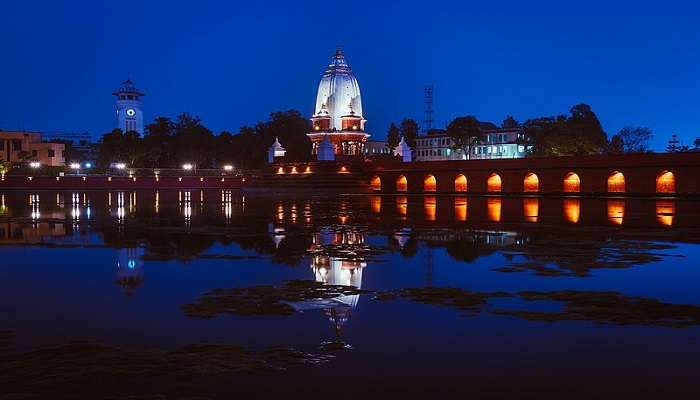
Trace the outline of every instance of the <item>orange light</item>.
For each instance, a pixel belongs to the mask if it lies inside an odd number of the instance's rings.
[[[182,177],[179,177],[178,180],[180,182],[182,182]]]
[[[297,168],[295,167],[297,166],[293,166],[291,169],[290,173],[295,174],[299,173],[298,172]]]
[[[524,179],[523,184],[523,188],[524,192],[538,192],[539,190],[539,179],[537,175],[533,173],[528,173]]]
[[[284,170],[283,167],[279,167],[277,170],[277,174],[284,174]]]
[[[539,199],[535,198],[523,198],[523,210],[524,218],[526,222],[538,222],[539,203]]]
[[[672,226],[674,221],[675,213],[675,201],[656,201],[656,218],[659,223],[664,226]]]
[[[424,217],[426,221],[435,221],[436,217],[436,200],[435,196],[424,196]]]
[[[396,207],[397,213],[401,216],[406,216],[407,214],[407,197],[405,196],[398,196],[396,199]]]
[[[615,171],[608,177],[607,186],[607,191],[614,193],[623,193],[626,191],[625,182],[625,177],[621,172]]]
[[[623,224],[625,209],[625,200],[608,200],[607,205],[607,213],[609,222],[610,222],[616,225],[621,225]]]
[[[565,177],[563,181],[563,192],[580,192],[580,179],[578,175],[573,172],[569,172]]]
[[[501,218],[502,201],[501,198],[488,198],[487,202],[488,220],[492,222],[500,222]]]
[[[381,189],[381,180],[379,176],[373,176],[371,180],[370,181],[370,186],[373,191],[380,191]]]
[[[461,174],[460,174],[455,178],[454,185],[454,191],[457,192],[466,192],[467,190],[467,179],[465,175]]]
[[[467,219],[467,197],[454,197],[454,208],[455,220],[461,222],[465,222]]]
[[[663,171],[656,179],[656,192],[661,193],[676,193],[675,182],[675,176],[672,172],[668,171]]]
[[[501,178],[498,174],[492,173],[489,177],[487,181],[487,191],[490,192],[500,192],[502,189],[502,182]]]
[[[426,192],[435,192],[436,190],[436,178],[432,175],[428,175],[424,180],[423,190]]]
[[[402,175],[397,178],[396,183],[396,191],[399,192],[406,192],[407,190],[407,178]]]
[[[371,199],[371,208],[373,213],[377,213],[377,214],[381,212],[381,200],[382,202],[381,196],[372,196]]]
[[[345,166],[341,166],[340,171],[339,169],[339,173],[348,173],[348,168]]]
[[[563,204],[563,208],[564,218],[567,222],[574,223],[574,224],[579,222],[581,209],[580,199],[564,199]]]
[[[306,166],[304,173],[312,173],[311,167],[310,166]]]

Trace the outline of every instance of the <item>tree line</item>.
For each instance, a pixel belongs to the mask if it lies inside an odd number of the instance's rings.
[[[296,110],[272,112],[268,120],[259,122],[253,126],[242,126],[237,134],[226,131],[216,135],[202,123],[201,119],[185,113],[179,115],[173,120],[167,117],[159,117],[145,127],[143,136],[135,132],[123,132],[117,129],[105,134],[99,142],[98,165],[106,167],[113,163],[124,163],[133,168],[179,168],[187,162],[198,168],[218,168],[230,164],[242,168],[261,168],[266,162],[266,151],[277,137],[287,151],[287,159],[291,161],[305,161],[311,157],[311,143],[306,134],[310,127],[309,122]]]

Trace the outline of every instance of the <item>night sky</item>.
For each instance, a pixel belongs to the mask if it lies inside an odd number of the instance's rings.
[[[582,102],[592,105],[610,136],[625,125],[648,126],[655,132],[654,149],[663,149],[671,133],[678,133],[685,145],[700,135],[700,6],[697,1],[642,2],[638,1],[571,2],[509,1],[428,1],[418,2],[348,1],[188,2],[166,1],[9,1],[2,4],[0,38],[1,128],[54,131],[88,131],[97,137],[115,127],[112,92],[129,76],[146,95],[144,109],[147,123],[158,115],[173,116],[184,111],[198,116],[216,133],[265,119],[271,111],[295,108],[307,116],[312,113],[317,83],[335,48],[341,45],[360,83],[368,132],[383,139],[389,123],[407,117],[423,120],[423,85],[435,85],[435,124],[441,128],[456,116],[469,114],[498,123],[509,113],[521,121],[533,117],[566,113],[572,105]]]

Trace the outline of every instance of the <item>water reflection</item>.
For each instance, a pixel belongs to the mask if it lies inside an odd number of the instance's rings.
[[[487,199],[488,220],[492,222],[501,222],[501,217],[502,199],[498,197],[491,197]]]
[[[531,222],[535,223],[538,221],[539,209],[539,198],[523,198],[523,214],[525,222]]]
[[[625,212],[625,200],[607,200],[607,213],[609,222],[616,225],[622,225],[624,220]]]
[[[454,197],[454,209],[455,221],[462,222],[467,221],[467,197]]]
[[[669,227],[673,225],[675,214],[675,201],[671,200],[658,200],[656,203],[656,216],[657,220],[661,225]]]
[[[427,221],[435,221],[436,219],[437,206],[436,203],[436,196],[424,196],[424,219]]]
[[[581,213],[581,200],[577,198],[568,198],[563,200],[563,213],[565,221],[571,223],[576,224],[579,222]]]
[[[408,208],[408,201],[406,196],[397,196],[396,199],[396,210],[397,214],[401,217],[405,217],[407,216]]]
[[[143,274],[143,264],[142,257],[144,256],[145,250],[140,247],[136,247],[132,248],[125,248],[117,249],[116,253],[117,263],[116,265],[117,269],[117,283],[124,291],[129,296],[133,295],[138,287],[142,285],[144,279]]]

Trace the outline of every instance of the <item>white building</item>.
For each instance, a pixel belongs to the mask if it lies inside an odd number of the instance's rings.
[[[477,144],[471,147],[469,157],[460,149],[456,149],[452,138],[446,134],[444,130],[434,130],[416,138],[415,155],[415,161],[432,161],[453,160],[519,158],[524,157],[532,147],[531,145],[523,144],[524,136],[522,129],[516,128],[514,129],[502,129],[484,130],[482,140]]]
[[[124,132],[134,131],[140,134],[144,134],[144,123],[142,109],[142,103],[140,97],[145,94],[136,89],[132,81],[128,79],[122,83],[117,91],[112,94],[117,97],[115,102],[117,127]]]
[[[313,145],[312,153],[317,155],[320,144],[327,138],[333,146],[334,155],[349,156],[362,156],[364,152],[364,146],[369,136],[364,130],[366,120],[364,119],[359,85],[342,51],[338,49],[327,68],[323,74],[318,86],[314,112],[311,119],[312,125],[312,131],[307,134]]]

